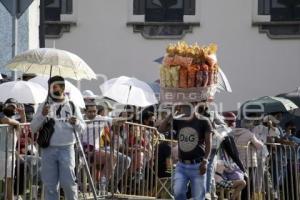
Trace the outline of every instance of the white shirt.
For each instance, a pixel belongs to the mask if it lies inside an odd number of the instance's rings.
[[[106,117],[103,117],[99,115],[97,115],[92,122],[87,122],[86,128],[86,132],[85,133],[82,137],[82,142],[94,146],[95,150],[99,150],[100,148],[100,139],[103,128],[109,124],[111,122],[107,121],[110,120]]]

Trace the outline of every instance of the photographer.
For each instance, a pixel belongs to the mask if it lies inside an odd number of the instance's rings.
[[[66,199],[71,200],[78,200],[78,194],[75,173],[75,154],[74,145],[76,141],[74,130],[81,134],[85,129],[85,125],[78,107],[77,107],[70,101],[66,99],[64,95],[65,83],[64,78],[59,76],[54,76],[49,79],[48,83],[50,87],[50,97],[47,102],[39,106],[37,112],[32,121],[31,126],[33,132],[38,132],[43,126],[47,119],[54,119],[54,131],[51,137],[49,146],[42,149],[42,169],[41,174],[45,189],[45,200],[55,200],[59,199],[59,185],[63,188]]]

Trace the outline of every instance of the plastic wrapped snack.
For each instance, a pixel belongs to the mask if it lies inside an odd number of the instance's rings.
[[[179,74],[180,66],[173,66],[175,67],[171,67],[171,70],[170,68],[172,83],[172,87],[177,88],[178,88],[179,78]]]
[[[162,65],[161,64],[160,71],[160,83],[161,87],[165,87],[166,85],[166,67],[165,67]]]
[[[166,55],[164,58],[163,63],[165,66],[169,66],[173,65],[174,61],[173,63],[174,59],[174,57],[168,56]]]
[[[201,66],[199,66],[199,70],[197,71],[196,78],[196,87],[202,87],[203,79],[203,67]]]
[[[188,67],[188,88],[191,88],[196,86],[196,75],[198,70],[197,66],[193,65],[192,65]]]
[[[182,66],[187,67],[191,65],[193,61],[193,58],[180,56],[181,55],[175,55],[174,60],[175,61],[173,61],[175,65],[179,65]]]
[[[166,85],[165,83],[166,87],[172,87],[172,83],[171,72],[171,68],[169,67],[165,67],[166,69],[165,68],[166,72]]]
[[[203,63],[202,69],[203,67],[203,75],[202,73],[203,76],[202,87],[206,87],[208,84],[209,79],[208,81],[209,78],[207,77],[209,76],[208,73],[209,69],[208,65],[204,64]]]
[[[215,54],[209,54],[211,55],[207,55],[206,58],[206,63],[211,67],[212,67],[217,64],[217,58]]]
[[[176,46],[175,44],[169,44],[166,50],[167,54],[171,57],[175,56]]]
[[[188,71],[186,67],[182,67],[181,65],[180,70],[179,83],[179,87],[182,88],[187,88],[188,86]]]
[[[214,67],[214,84],[217,84],[218,82],[219,66],[216,64]]]
[[[209,67],[208,76],[208,86],[210,86],[214,84],[214,67]]]
[[[213,43],[211,44],[207,47],[204,48],[205,58],[206,63],[211,67],[213,67],[216,63],[217,65],[217,58],[216,53],[218,49],[217,45]]]

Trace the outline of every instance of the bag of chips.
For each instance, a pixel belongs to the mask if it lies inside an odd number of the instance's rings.
[[[186,67],[182,67],[181,65],[180,70],[180,71],[179,75],[180,73],[179,80],[179,87],[182,88],[187,88],[188,86],[188,71]]]

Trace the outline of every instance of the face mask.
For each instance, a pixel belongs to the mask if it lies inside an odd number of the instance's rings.
[[[60,91],[56,91],[52,93],[56,96],[61,96],[61,92]]]
[[[53,93],[52,91],[51,98],[55,100],[55,99],[59,99],[60,95],[61,97],[61,92],[59,91],[54,91]]]
[[[3,109],[4,116],[5,115],[10,118],[11,117],[15,115],[15,114],[14,110],[7,108]]]

